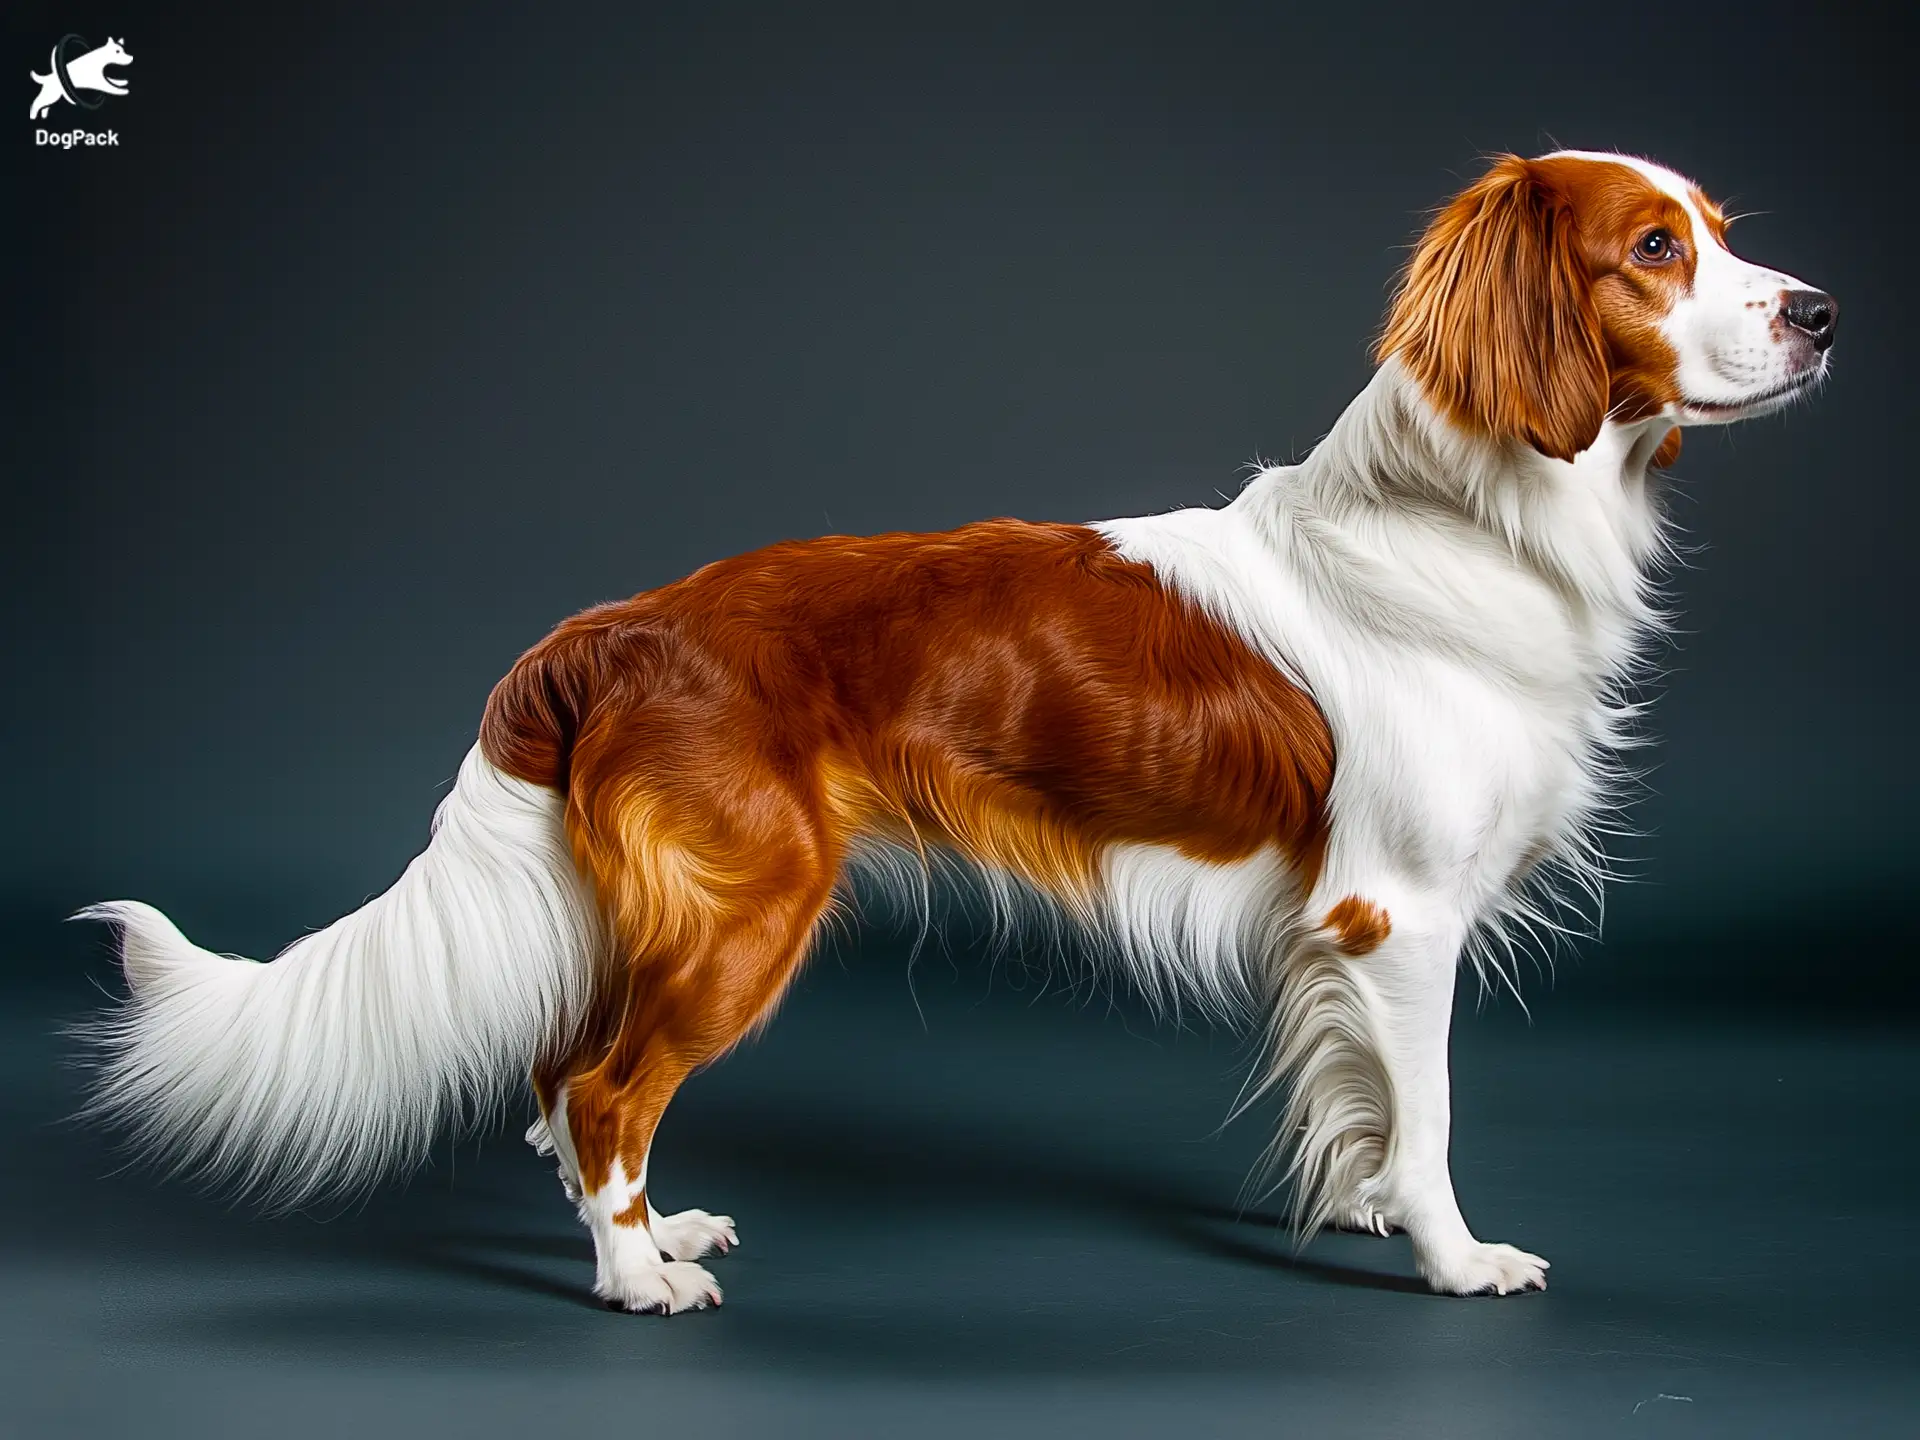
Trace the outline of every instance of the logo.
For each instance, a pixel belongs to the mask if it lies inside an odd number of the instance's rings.
[[[104,96],[124,96],[129,92],[126,80],[109,75],[108,69],[129,65],[133,58],[119,40],[110,37],[104,45],[89,49],[86,39],[69,33],[51,48],[48,74],[30,71],[30,78],[41,88],[30,109],[30,119],[40,120],[56,105],[68,102],[80,110],[91,111],[100,108]],[[68,148],[78,145],[118,145],[118,134],[111,130],[97,132],[77,129],[65,132],[36,130],[36,144]]]

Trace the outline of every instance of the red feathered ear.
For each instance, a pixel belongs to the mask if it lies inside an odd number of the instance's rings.
[[[1594,442],[1607,412],[1609,376],[1602,331],[1569,202],[1527,162],[1509,154],[1440,212],[1419,242],[1376,349],[1376,360],[1398,356],[1442,415],[1477,434],[1520,441],[1553,458],[1569,460]]]

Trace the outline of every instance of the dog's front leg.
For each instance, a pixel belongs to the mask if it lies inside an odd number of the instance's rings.
[[[1545,1287],[1546,1260],[1506,1244],[1480,1242],[1472,1234],[1458,1206],[1450,1171],[1450,1027],[1464,926],[1447,920],[1423,925],[1416,905],[1404,928],[1389,934],[1375,952],[1358,959],[1378,995],[1381,1056],[1392,1089],[1391,1121],[1385,1166],[1378,1185],[1381,1212],[1410,1235],[1421,1275],[1438,1291],[1459,1295],[1511,1292]]]
[[[1454,985],[1465,926],[1444,906],[1401,893],[1387,896],[1385,886],[1345,894],[1325,905],[1321,926],[1307,933],[1289,958],[1282,991],[1277,1058],[1293,1082],[1286,1128],[1295,1146],[1296,1204],[1309,1229],[1328,1222],[1385,1233],[1396,1227],[1409,1233],[1420,1274],[1439,1292],[1462,1295],[1544,1288],[1547,1261],[1509,1245],[1478,1242],[1460,1212],[1449,1171],[1450,1095],[1448,1054]]]

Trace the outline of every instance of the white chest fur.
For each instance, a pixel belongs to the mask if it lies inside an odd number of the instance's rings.
[[[1363,882],[1439,897],[1470,927],[1522,902],[1516,887],[1546,859],[1590,886],[1599,857],[1586,837],[1595,809],[1607,803],[1612,756],[1628,714],[1617,696],[1641,641],[1659,621],[1649,602],[1648,566],[1661,546],[1659,515],[1647,492],[1646,461],[1660,434],[1612,425],[1572,464],[1472,440],[1439,423],[1390,363],[1304,465],[1263,471],[1229,507],[1115,521],[1100,526],[1123,554],[1146,563],[1302,683],[1324,712],[1334,738],[1336,761],[1325,891],[1332,896]]]

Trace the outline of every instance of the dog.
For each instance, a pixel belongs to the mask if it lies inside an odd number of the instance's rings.
[[[107,68],[130,64],[133,58],[119,40],[109,37],[108,42],[73,59],[67,67],[67,76],[73,91],[89,90],[122,97],[128,93],[127,82],[104,74]],[[81,104],[62,82],[60,48],[57,44],[50,56],[50,73],[44,75],[30,71],[30,78],[42,87],[30,110],[30,119],[40,119],[56,104],[65,101]]]
[[[1277,1146],[1303,1237],[1324,1226],[1409,1235],[1420,1275],[1438,1293],[1503,1295],[1545,1287],[1548,1261],[1470,1231],[1450,1181],[1449,1027],[1462,959],[1484,965],[1561,892],[1600,884],[1593,821],[1614,800],[1635,665],[1665,624],[1653,586],[1666,546],[1659,480],[1686,428],[1763,415],[1803,398],[1825,377],[1838,309],[1833,298],[1729,250],[1726,218],[1699,188],[1666,168],[1626,155],[1563,151],[1533,159],[1503,155],[1430,220],[1390,306],[1370,381],[1304,462],[1261,470],[1229,504],[1085,525],[988,521],[951,532],[783,542],[567,620],[525,654],[496,687],[427,847],[389,891],[265,965],[196,948],[155,908],[117,901],[81,913],[116,926],[130,996],[99,1022],[94,1114],[121,1122],[137,1143],[284,1207],[418,1158],[437,1131],[529,1078],[540,1116],[528,1138],[553,1155],[597,1250],[595,1292],[613,1308],[669,1314],[721,1303],[704,1257],[739,1243],[729,1216],[656,1209],[649,1162],[655,1127],[681,1082],[765,1025],[852,875],[958,859],[1008,913],[1037,898],[1091,932],[1115,968],[1152,1000],[1258,1022],[1266,1047],[1249,1085],[1287,1095]]]

